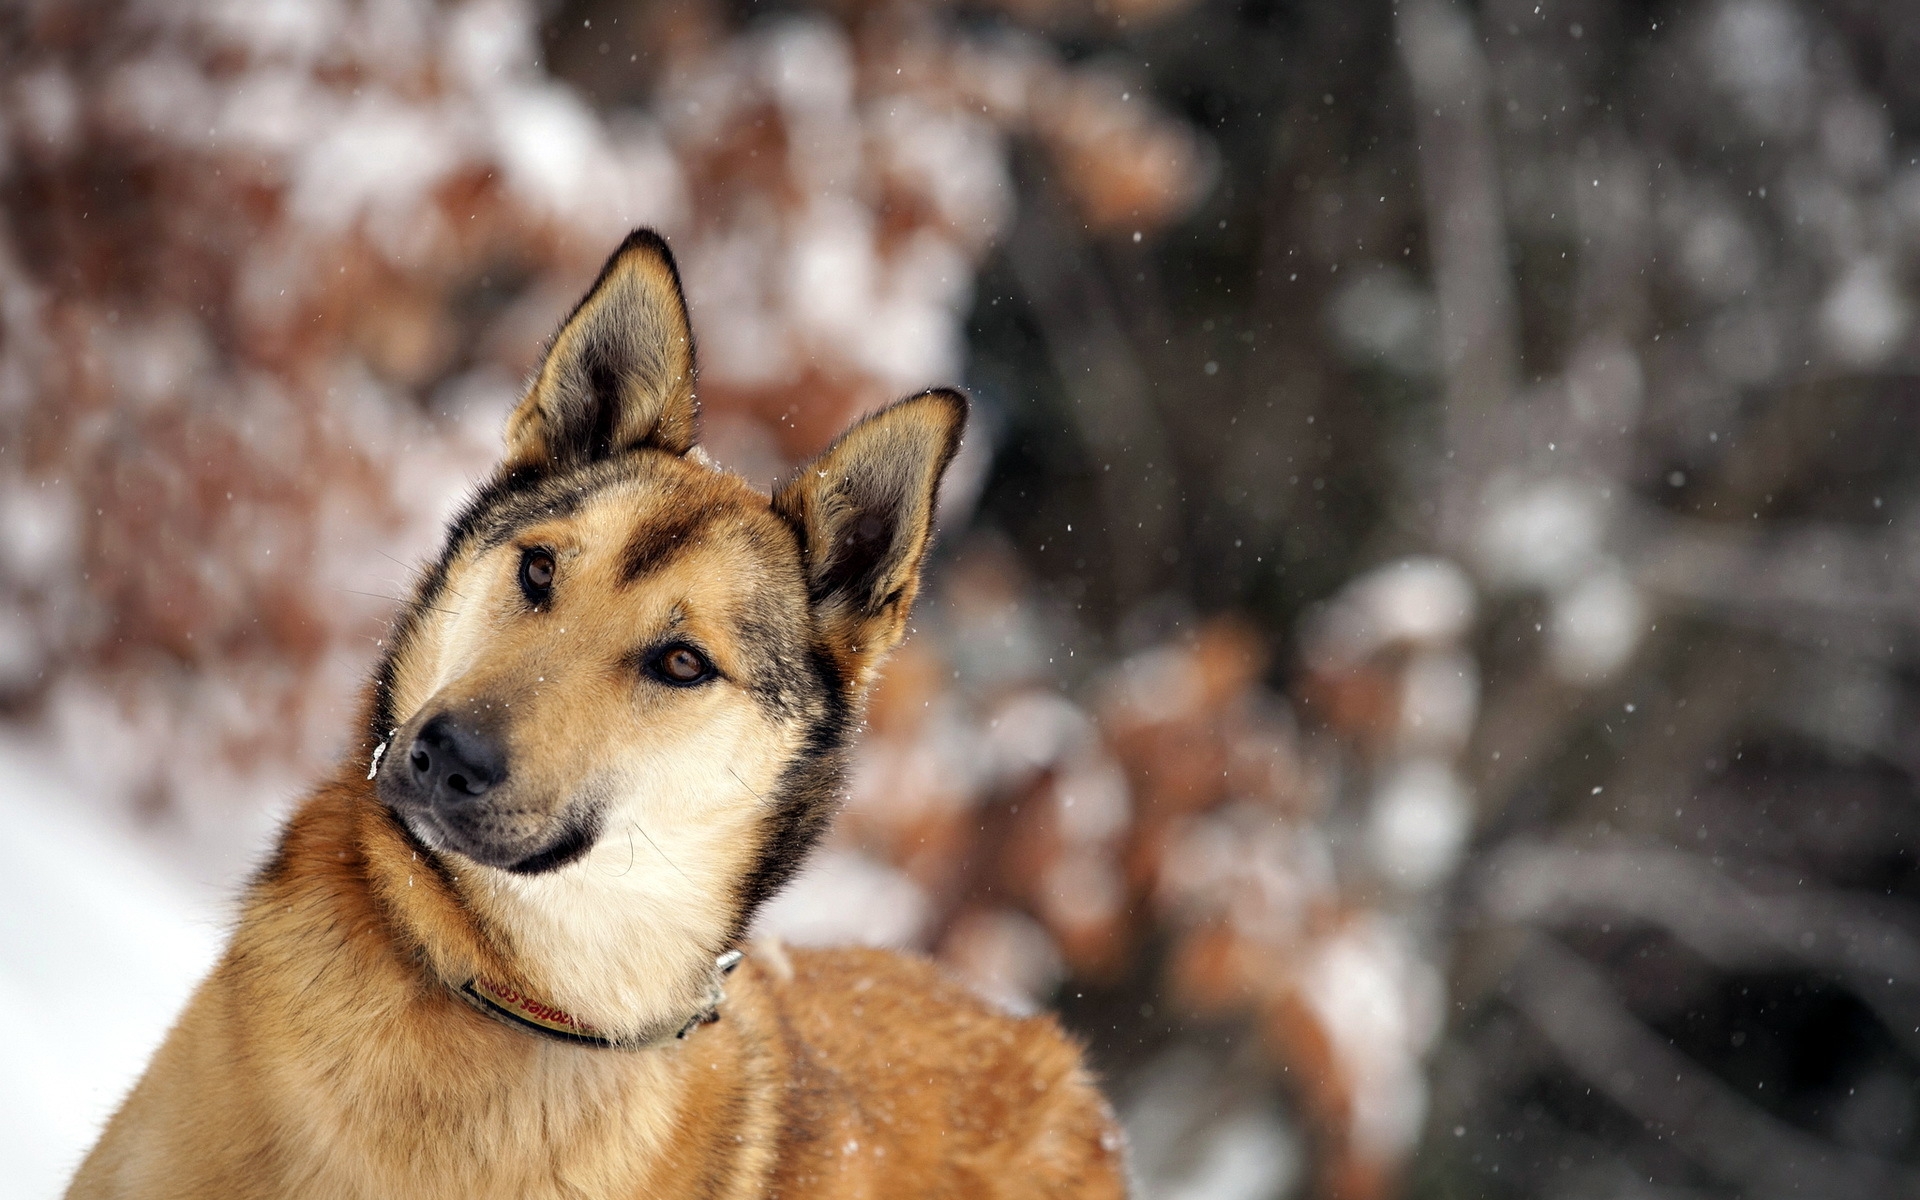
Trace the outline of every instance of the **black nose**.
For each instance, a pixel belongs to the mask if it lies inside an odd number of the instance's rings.
[[[438,804],[458,805],[480,797],[505,779],[507,758],[503,747],[494,738],[461,724],[444,712],[431,719],[416,736],[407,758],[417,788]]]

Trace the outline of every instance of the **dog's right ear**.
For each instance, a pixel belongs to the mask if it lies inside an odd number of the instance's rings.
[[[645,447],[683,455],[696,438],[695,357],[687,310],[676,265],[664,241],[654,231],[634,230],[609,259],[593,285],[556,334],[528,394],[508,419],[503,471],[531,476],[562,472]]]
[[[958,449],[967,416],[967,401],[957,391],[938,388],[890,405],[855,424],[827,450],[775,490],[771,504],[798,534],[815,619],[861,688],[866,686],[882,658],[902,640],[931,539],[937,490],[944,471]]]

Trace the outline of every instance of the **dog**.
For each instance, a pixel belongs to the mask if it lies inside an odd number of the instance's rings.
[[[506,429],[502,462],[457,516],[385,642],[346,761],[296,809],[248,890],[230,943],[79,1170],[68,1196],[92,1197],[1116,1197],[1125,1194],[1122,1138],[1076,1047],[1049,1017],[1018,1019],[983,1004],[925,960],[871,949],[801,950],[746,938],[754,913],[792,876],[829,822],[864,699],[887,653],[903,639],[932,534],[936,489],[963,433],[967,401],[949,389],[914,395],[863,419],[769,496],[712,463],[696,444],[695,347],[677,269],[664,241],[644,229],[626,239],[559,331]]]

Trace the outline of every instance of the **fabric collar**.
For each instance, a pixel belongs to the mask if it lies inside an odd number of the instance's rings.
[[[703,1006],[683,1022],[659,1028],[637,1037],[616,1037],[601,1030],[557,1006],[528,995],[513,986],[476,976],[454,990],[462,999],[487,1014],[518,1028],[568,1043],[606,1048],[637,1049],[685,1038],[693,1029],[719,1019],[718,1007],[727,999],[720,980],[736,968],[744,956],[737,948],[720,955],[715,961],[715,974]]]

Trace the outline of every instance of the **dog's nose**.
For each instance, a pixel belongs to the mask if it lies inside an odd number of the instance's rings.
[[[506,778],[506,754],[496,739],[461,724],[445,712],[430,719],[417,735],[408,754],[412,776],[419,789],[436,801],[458,805],[481,796]]]

